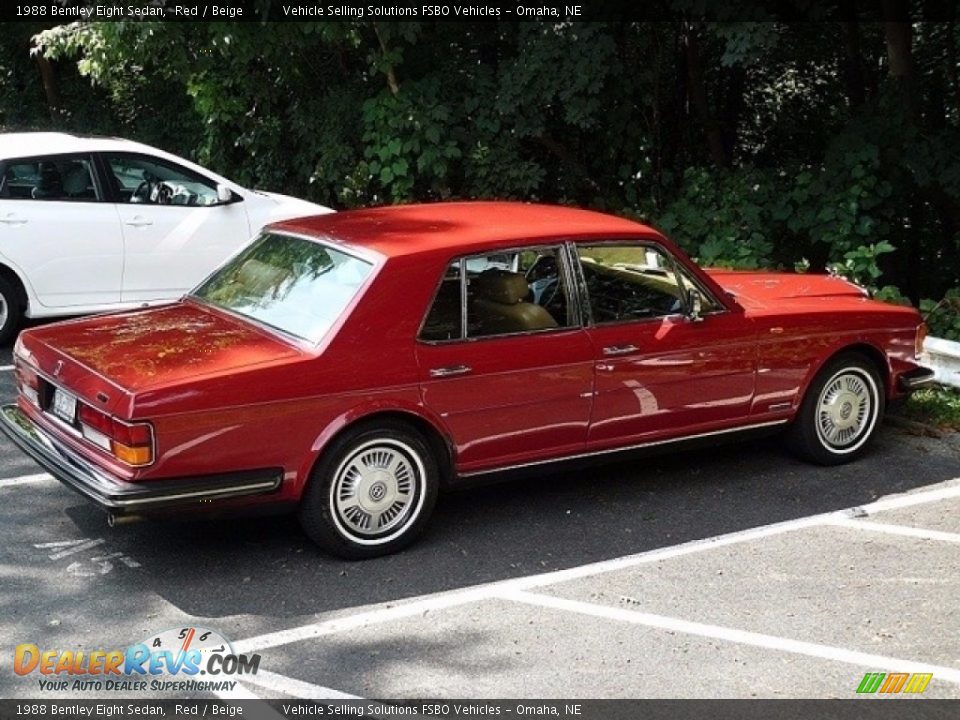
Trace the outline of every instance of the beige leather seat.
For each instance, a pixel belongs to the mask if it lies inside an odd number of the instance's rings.
[[[558,323],[547,310],[537,304],[526,301],[531,292],[523,275],[498,269],[488,269],[470,281],[470,285],[473,295],[474,320],[480,324],[480,333],[484,335],[512,333],[547,329],[557,327]]]

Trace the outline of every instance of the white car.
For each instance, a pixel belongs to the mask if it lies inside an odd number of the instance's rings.
[[[33,318],[81,314],[127,308],[173,300],[185,293],[245,244],[265,224],[294,217],[333,212],[328,208],[287,196],[246,189],[191,162],[155,148],[127,140],[41,132],[0,134],[0,343],[13,337],[24,316]]]

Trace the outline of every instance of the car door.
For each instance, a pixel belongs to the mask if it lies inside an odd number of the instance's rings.
[[[702,432],[747,419],[755,387],[756,342],[754,326],[741,312],[726,307],[709,293],[663,246],[650,242],[582,242],[575,245],[590,322],[588,333],[593,344],[596,376],[589,440],[592,449]],[[702,299],[702,309],[697,322],[686,312],[688,290],[695,290]]]
[[[62,155],[11,159],[0,163],[0,254],[6,263],[20,270],[41,304],[48,308],[58,308],[106,306],[120,302],[123,259],[123,243],[116,209],[108,203],[93,171],[93,159],[85,154]]]
[[[494,467],[531,462],[582,451],[585,443],[592,396],[593,374],[592,346],[582,324],[578,307],[570,295],[570,271],[560,244],[511,252],[509,261],[504,261],[504,251],[457,260],[449,266],[422,328],[417,348],[423,403],[442,421],[456,448],[459,469],[463,475]],[[535,302],[533,284],[540,290]]]
[[[122,229],[125,253],[122,299],[126,302],[156,301],[176,298],[188,291],[248,241],[251,231],[242,199],[237,196],[226,202],[219,200],[215,182],[191,170],[164,159],[137,153],[103,153],[101,166],[112,191]]]

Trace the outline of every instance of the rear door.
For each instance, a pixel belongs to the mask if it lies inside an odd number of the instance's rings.
[[[10,264],[19,269],[43,306],[56,309],[116,304],[120,302],[123,265],[123,242],[116,208],[109,203],[94,171],[93,158],[88,154],[66,154],[6,160],[0,165],[0,254]]]
[[[708,294],[665,248],[652,242],[612,243],[577,243],[578,262],[591,320],[588,332],[593,344],[596,374],[595,398],[588,437],[592,449],[640,443],[678,435],[693,434],[747,420],[755,386],[756,360],[755,328],[743,313],[729,310]],[[700,321],[693,321],[686,312],[686,290],[696,288],[704,300]]]
[[[585,443],[591,404],[593,377],[592,347],[571,294],[571,274],[560,244],[507,253],[499,252],[459,259],[449,266],[424,324],[417,347],[423,403],[442,420],[455,445],[460,472],[467,474],[496,466],[519,464],[582,451]]]

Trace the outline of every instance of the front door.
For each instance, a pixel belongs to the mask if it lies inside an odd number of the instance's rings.
[[[729,309],[710,296],[662,246],[648,243],[579,243],[577,251],[592,320],[589,330],[595,357],[596,387],[589,433],[590,449],[642,443],[672,436],[695,434],[747,419],[754,391],[756,364],[755,330],[742,312]],[[704,299],[700,321],[691,320],[686,311],[686,290],[696,288]]]
[[[109,183],[113,186],[124,239],[125,261],[123,276],[123,302],[135,302],[173,299],[190,290],[235,252],[251,235],[243,202],[222,202],[218,200],[216,184],[210,180],[168,161],[150,156],[124,153],[108,153],[103,155]]]

